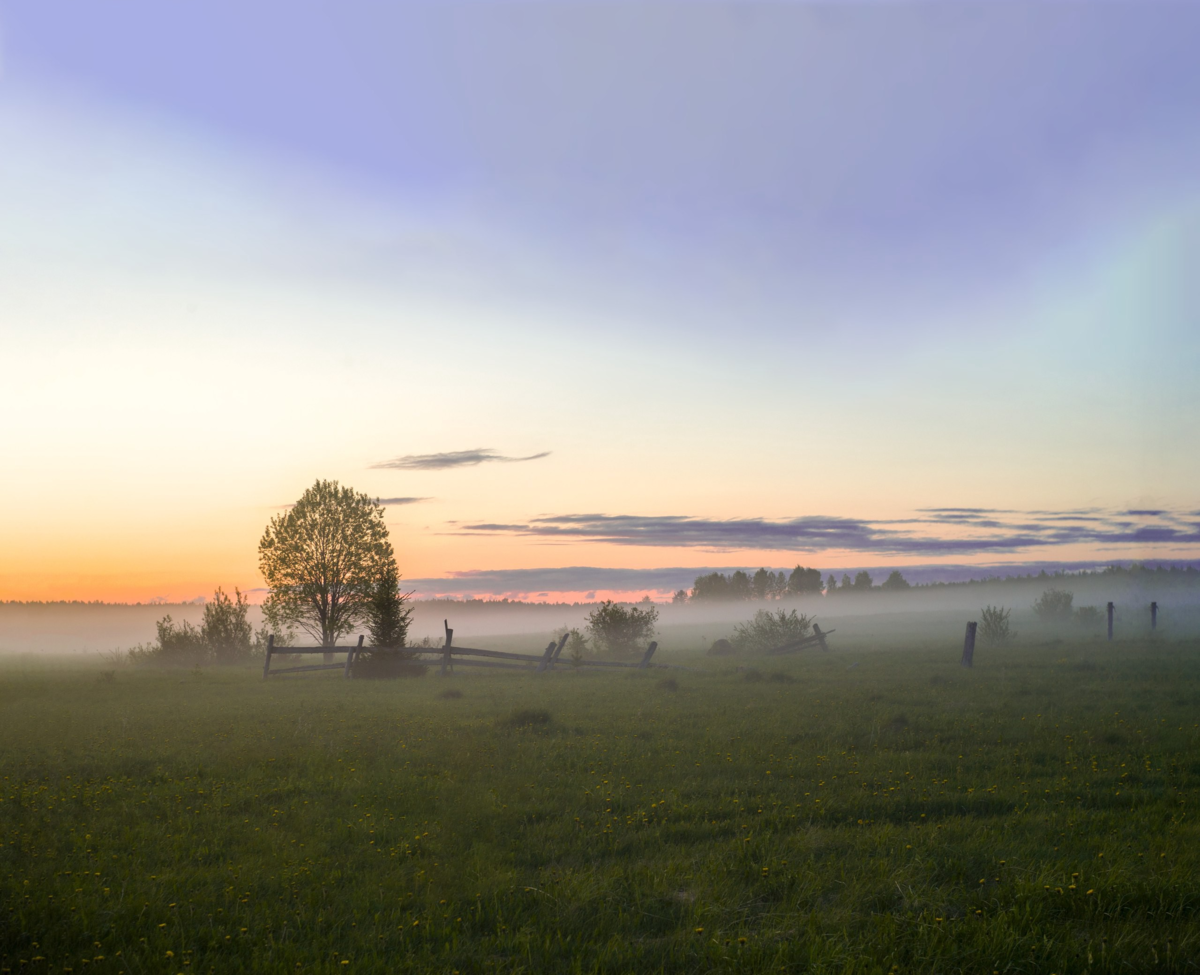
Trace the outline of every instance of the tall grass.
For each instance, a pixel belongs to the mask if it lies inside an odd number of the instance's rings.
[[[50,668],[0,671],[0,964],[15,971],[244,972],[316,971],[545,972],[1138,972],[1195,970],[1200,953],[1200,839],[1192,811],[1200,796],[1200,645],[1146,642],[1012,649],[960,670],[954,647],[926,651],[809,655],[777,662],[792,681],[747,683],[733,667],[673,673],[673,694],[650,672],[484,673],[425,681],[257,680],[251,670],[177,673]]]

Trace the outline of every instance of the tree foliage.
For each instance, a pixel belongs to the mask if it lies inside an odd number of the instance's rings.
[[[654,605],[644,609],[636,606],[626,607],[609,600],[602,603],[588,615],[588,629],[597,648],[615,655],[627,655],[646,649],[642,645],[652,637],[659,612]]]
[[[740,569],[728,575],[716,572],[696,578],[690,599],[694,601],[736,601],[753,599],[763,601],[804,594],[819,594],[822,590],[822,579],[820,570],[796,566],[790,575],[761,568],[751,576]]]
[[[788,612],[781,609],[775,612],[761,608],[751,621],[735,626],[735,632],[731,642],[738,652],[764,652],[808,636],[813,619],[794,610]]]
[[[1010,625],[1011,610],[1000,607],[988,605],[980,612],[979,635],[983,645],[1000,646],[1010,643],[1016,636]]]
[[[1034,604],[1034,611],[1039,618],[1045,621],[1060,621],[1069,620],[1072,615],[1073,592],[1051,588],[1044,591]]]
[[[232,598],[218,586],[212,600],[206,603],[200,631],[200,637],[213,661],[219,663],[230,663],[246,659],[252,652],[253,631],[248,619],[248,601],[237,587]]]
[[[206,605],[200,628],[186,621],[176,624],[170,614],[156,622],[156,641],[129,650],[132,662],[172,666],[197,666],[234,663],[246,660],[265,645],[265,637],[262,633],[257,640],[248,619],[248,600],[236,587],[232,598],[219,587]]]
[[[899,570],[893,570],[885,581],[881,584],[880,589],[888,591],[900,591],[910,589],[911,585],[903,576]]]
[[[401,592],[399,573],[394,559],[387,559],[382,567],[381,573],[370,585],[369,597],[364,610],[364,616],[372,648],[384,651],[397,651],[406,646],[407,634],[412,615],[412,608],[408,604],[412,594]]]
[[[822,590],[822,576],[820,570],[813,568],[807,568],[797,565],[788,578],[787,589],[788,593],[797,595],[806,594],[819,594]]]
[[[332,481],[317,480],[290,510],[271,519],[259,543],[259,566],[270,592],[263,606],[265,619],[274,627],[296,625],[327,647],[366,619],[380,580],[394,568],[394,556],[384,521],[384,507],[361,493]]]

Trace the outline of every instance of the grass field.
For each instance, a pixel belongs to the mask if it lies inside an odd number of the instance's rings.
[[[0,969],[15,972],[880,972],[1172,972],[1200,970],[1200,836],[1193,813],[1200,795],[1200,642],[1035,645],[981,655],[974,671],[959,669],[954,648],[819,654],[763,664],[759,675],[695,656],[693,672],[490,673],[378,683],[321,677],[262,682],[254,671],[162,672],[9,662],[0,672]]]

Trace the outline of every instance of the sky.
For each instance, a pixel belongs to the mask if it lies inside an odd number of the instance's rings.
[[[695,568],[985,565],[1200,559],[1200,274],[1200,4],[1176,2],[601,2],[155,1],[0,0],[0,599],[191,599],[217,587],[261,588],[256,545],[269,518],[323,477],[382,498],[401,570],[422,592],[555,598],[670,591]]]

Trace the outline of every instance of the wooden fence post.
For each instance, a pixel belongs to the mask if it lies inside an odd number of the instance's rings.
[[[1107,639],[1111,642],[1113,638],[1114,620],[1114,603],[1110,601],[1107,604]]]
[[[557,641],[551,640],[547,646],[540,661],[537,666],[535,672],[543,672],[547,669],[554,651],[557,646]]]
[[[445,677],[452,667],[451,654],[451,650],[453,633],[453,629],[448,627],[448,620],[444,620],[445,638],[440,675]]]
[[[555,651],[550,660],[549,666],[552,670],[558,660],[565,645],[568,640],[570,634],[568,632],[559,640]]]
[[[347,679],[351,678],[352,667],[358,652],[362,648],[364,640],[364,636],[360,634],[356,647],[348,652],[343,676]]]
[[[1155,631],[1157,627],[1157,619],[1158,605],[1156,601],[1152,601],[1150,605],[1151,615],[1151,627],[1152,631]]]
[[[813,626],[814,632],[822,651],[828,652],[829,648],[826,641],[826,634],[821,629],[818,624],[814,622]]]
[[[274,648],[274,634],[270,634],[268,637],[263,673],[263,679],[266,680],[268,676]]]
[[[973,667],[973,656],[977,627],[977,622],[971,621],[966,624],[966,628],[961,666],[967,668]]]
[[[658,645],[656,641],[652,641],[649,645],[642,659],[638,665],[638,667],[643,669],[648,667],[650,659],[654,654]]]

